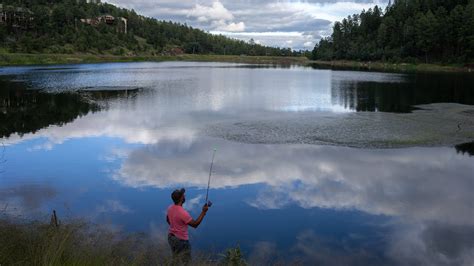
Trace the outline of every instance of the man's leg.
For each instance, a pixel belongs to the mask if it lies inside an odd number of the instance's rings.
[[[177,238],[173,235],[169,234],[168,237],[168,241],[172,254],[172,258],[171,265],[178,265],[179,259],[179,239]]]
[[[188,240],[182,240],[183,242],[183,249],[181,253],[182,259],[184,264],[186,264],[186,265],[190,263],[192,258],[191,255],[191,246]]]
[[[173,254],[176,253],[177,240],[179,240],[173,235],[169,234],[168,237],[168,243]]]

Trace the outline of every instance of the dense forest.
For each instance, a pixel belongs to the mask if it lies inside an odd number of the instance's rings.
[[[263,46],[251,41],[246,42],[229,38],[222,35],[214,35],[184,24],[163,21],[138,15],[135,11],[121,8],[105,3],[87,3],[83,0],[1,0],[0,5],[2,20],[0,24],[0,48],[7,52],[40,53],[72,53],[76,52],[123,55],[175,53],[223,54],[240,55],[259,55],[286,56],[296,54],[290,48],[285,49]],[[126,30],[119,27],[122,22],[122,18],[126,19]]]
[[[348,17],[340,22],[336,22],[333,27],[333,32],[330,37],[322,39],[315,47],[312,53],[313,60],[380,60],[412,62],[435,62],[458,63],[472,62],[474,58],[474,0],[397,0],[387,6],[385,11],[376,6],[372,9]]]

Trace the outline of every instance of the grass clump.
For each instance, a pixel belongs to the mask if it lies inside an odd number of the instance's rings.
[[[138,234],[121,234],[106,228],[78,221],[62,224],[58,227],[38,222],[14,222],[3,218],[0,222],[0,265],[135,265],[174,265],[167,243],[163,241],[157,241],[142,233]],[[239,248],[238,252],[233,249],[226,252],[222,260],[214,261],[211,254],[199,254],[193,257],[192,265],[245,265],[242,254]]]
[[[132,235],[124,237],[120,237],[112,231],[104,229],[96,229],[85,223],[78,222],[70,223],[56,227],[37,222],[19,223],[3,220],[0,224],[0,264],[5,265],[143,265],[166,264],[167,257],[164,248],[155,246],[151,241],[146,241],[138,235]]]

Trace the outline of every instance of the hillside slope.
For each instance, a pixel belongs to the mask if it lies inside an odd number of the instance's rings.
[[[258,55],[285,56],[293,55],[292,50],[264,46],[233,39],[220,35],[213,35],[201,30],[179,23],[162,21],[142,16],[131,10],[123,9],[107,3],[87,3],[83,0],[27,0],[23,1],[15,0],[1,0],[0,5],[0,49],[5,52],[16,53],[84,53],[126,55],[145,55],[193,53],[197,54]]]

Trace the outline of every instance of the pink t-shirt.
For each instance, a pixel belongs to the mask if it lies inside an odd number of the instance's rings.
[[[172,204],[174,205],[169,206],[167,213],[167,216],[169,220],[170,224],[169,229],[169,233],[173,234],[174,235],[178,238],[183,240],[187,240],[189,239],[188,234],[188,229],[187,231],[188,224],[192,219],[192,218],[188,212],[181,206]]]

